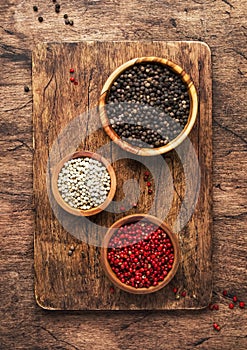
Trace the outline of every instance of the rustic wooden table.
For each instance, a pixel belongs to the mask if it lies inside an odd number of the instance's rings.
[[[0,49],[1,65],[0,88],[1,123],[0,174],[1,214],[0,225],[1,243],[0,266],[0,348],[4,350],[11,349],[112,349],[117,350],[148,349],[247,349],[247,322],[246,311],[236,306],[233,310],[228,309],[229,300],[221,295],[225,288],[247,302],[246,243],[246,114],[247,53],[246,48],[247,27],[246,14],[246,0],[191,0],[187,1],[129,0],[61,1],[61,13],[56,15],[52,0],[46,2],[25,0],[1,0]],[[152,312],[50,312],[42,310],[35,303],[33,287],[34,280],[33,253],[34,215],[32,180],[32,91],[24,93],[24,85],[31,86],[31,53],[35,45],[40,42],[79,41],[83,39],[126,40],[203,40],[211,47],[213,63],[213,161],[214,165],[213,184],[213,216],[214,220],[213,243],[213,302],[219,303],[219,310]],[[66,12],[74,22],[74,26],[64,25],[63,16]],[[220,332],[213,331],[212,325],[215,321],[223,327]],[[37,16],[43,16],[44,22],[38,23]],[[34,4],[40,8],[38,13],[33,11]]]

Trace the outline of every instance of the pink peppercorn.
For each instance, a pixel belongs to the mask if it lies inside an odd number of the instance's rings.
[[[138,223],[127,224],[119,228],[110,239],[107,257],[112,270],[120,281],[135,288],[148,288],[151,286],[156,286],[165,279],[171,269],[172,269],[174,260],[174,250],[170,239],[162,229],[152,223],[146,222],[136,222]],[[163,245],[169,246],[169,251],[161,252],[158,248]]]
[[[218,331],[220,331],[221,328],[220,327],[217,323],[214,323],[213,326],[214,329]]]
[[[241,309],[245,308],[245,303],[241,301],[240,303],[239,301],[239,306]]]

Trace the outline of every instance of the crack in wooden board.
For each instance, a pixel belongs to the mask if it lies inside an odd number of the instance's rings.
[[[205,44],[198,42],[107,42],[87,41],[78,43],[40,44],[33,53],[33,101],[34,145],[35,151],[33,164],[34,174],[34,199],[36,210],[35,253],[35,293],[37,302],[42,308],[64,310],[132,310],[156,309],[160,310],[173,309],[199,309],[207,306],[211,297],[212,284],[211,265],[211,235],[212,231],[211,212],[212,122],[212,92],[210,51]],[[197,154],[201,171],[201,184],[198,201],[191,219],[182,232],[178,232],[182,253],[182,260],[177,274],[169,286],[154,294],[143,296],[129,294],[116,289],[114,294],[110,293],[111,284],[105,276],[99,262],[99,249],[82,242],[64,230],[52,211],[47,193],[46,182],[47,161],[51,148],[59,133],[78,115],[96,107],[104,83],[111,72],[118,66],[131,58],[151,55],[169,58],[179,64],[191,75],[199,94],[199,110],[198,119],[189,138]],[[166,219],[172,225],[179,211],[181,199],[184,194],[184,176],[182,167],[175,150],[164,157],[173,175],[174,187],[173,204]],[[113,164],[118,177],[118,188],[115,199],[121,200],[123,193],[121,186],[124,180],[134,177],[140,182],[140,187],[144,188],[142,174],[144,167],[129,159],[123,159]],[[101,146],[109,142],[108,137],[100,130],[89,137],[79,146],[95,151]],[[107,227],[114,221],[125,214],[110,214],[104,211],[92,220]],[[143,191],[138,212],[148,212],[152,204],[152,198]],[[187,290],[187,296],[176,301],[172,290],[174,286]],[[69,67],[75,68],[79,85],[75,87],[69,80]],[[162,217],[163,207],[155,205],[156,215]],[[72,256],[68,256],[68,249],[73,244],[76,250]],[[70,145],[61,145],[60,156]],[[96,121],[87,119],[87,129]],[[128,215],[137,211],[129,210]],[[83,258],[81,251],[86,252]],[[97,231],[91,234],[97,235]]]

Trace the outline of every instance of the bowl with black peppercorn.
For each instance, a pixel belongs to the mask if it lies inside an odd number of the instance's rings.
[[[105,236],[102,243],[101,254],[101,260],[104,271],[112,283],[119,288],[127,292],[135,294],[147,294],[155,292],[163,288],[172,280],[176,273],[179,265],[180,253],[178,239],[175,233],[172,232],[168,225],[156,217],[146,214],[133,214],[125,217],[117,221],[110,227]]]
[[[89,216],[97,214],[105,209],[111,203],[116,191],[116,176],[114,170],[109,161],[100,155],[92,152],[83,150],[70,154],[65,157],[57,164],[52,172],[52,180],[51,182],[53,195],[58,204],[66,211],[71,214],[78,216]]]
[[[190,133],[196,120],[198,108],[198,101],[196,89],[190,76],[185,72],[183,68],[168,59],[156,57],[142,57],[130,60],[119,67],[111,74],[105,83],[100,95],[99,106],[100,116],[103,127],[105,131],[112,140],[125,150],[143,156],[152,156],[165,153],[177,147]]]

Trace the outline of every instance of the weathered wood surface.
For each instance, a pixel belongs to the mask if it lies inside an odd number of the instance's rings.
[[[1,300],[0,343],[2,349],[136,349],[142,345],[146,350],[157,349],[247,349],[246,312],[237,308],[232,311],[228,309],[227,302],[220,294],[226,288],[238,294],[241,299],[246,299],[247,286],[246,257],[246,86],[247,79],[246,25],[246,1],[214,1],[190,0],[186,2],[150,1],[85,1],[63,2],[63,10],[76,20],[74,27],[65,27],[61,15],[57,16],[53,11],[51,3],[39,4],[46,21],[42,24],[38,23],[32,9],[34,3],[30,1],[1,1],[1,19],[1,75],[0,79],[1,133],[1,235],[0,290]],[[213,57],[213,170],[213,216],[214,220],[213,241],[213,281],[214,301],[219,302],[220,308],[219,312],[203,311],[139,312],[100,313],[45,312],[36,305],[33,290],[33,247],[34,215],[32,203],[32,93],[23,93],[23,86],[31,83],[31,51],[38,42],[63,40],[74,41],[83,39],[130,40],[158,39],[163,40],[203,40],[211,46]],[[224,326],[218,334],[211,329],[214,320]]]
[[[173,42],[90,42],[74,44],[40,44],[33,54],[33,114],[34,136],[34,199],[36,212],[35,245],[35,292],[38,303],[46,309],[83,310],[180,309],[205,307],[209,304],[212,290],[211,257],[211,208],[212,116],[211,61],[210,51],[207,46],[201,43]],[[163,156],[151,157],[134,156],[114,145],[109,146],[110,139],[102,130],[99,114],[95,109],[105,80],[118,66],[135,57],[153,56],[169,58],[184,68],[191,77],[197,89],[199,98],[199,111],[197,121],[189,138],[174,151]],[[105,275],[100,263],[100,242],[107,230],[116,220],[133,213],[150,213],[167,222],[178,235],[181,253],[181,260],[177,274],[170,285],[155,294],[136,296],[117,289],[114,294],[109,293],[111,284]],[[79,148],[102,153],[102,147],[109,150],[102,154],[112,161],[117,179],[117,191],[114,199],[116,210],[125,199],[125,212],[115,213],[114,208],[101,212],[92,219],[97,226],[84,218],[78,218],[66,213],[54,203],[55,217],[47,192],[51,192],[48,178],[48,191],[46,177],[53,173],[57,163],[66,156]],[[147,187],[144,181],[145,163],[152,168],[154,188],[153,196],[147,195]],[[140,194],[133,198],[134,188],[125,182],[134,178],[140,186]],[[80,81],[78,86],[71,85],[69,70],[70,65],[75,69],[75,77]],[[175,285],[180,291],[187,290],[187,297],[176,300],[173,291]],[[72,256],[67,256],[71,244],[77,248]],[[180,222],[188,215],[185,225],[180,228]],[[190,206],[195,206],[195,210],[190,219]],[[91,237],[95,237],[96,247],[85,243],[94,243]],[[138,203],[137,208],[132,208],[134,201]],[[124,200],[123,195],[124,184],[126,193]],[[191,201],[185,198],[186,191]],[[49,171],[47,167],[49,157]]]

